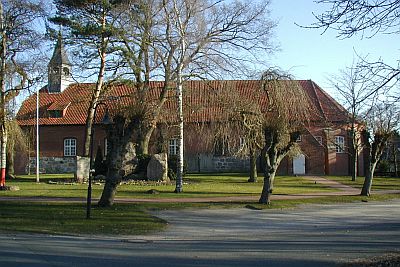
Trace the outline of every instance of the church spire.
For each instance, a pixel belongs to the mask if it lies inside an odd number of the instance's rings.
[[[48,66],[48,91],[51,93],[58,93],[63,91],[70,84],[72,80],[71,75],[71,64],[69,60],[63,44],[61,30],[58,35],[57,43],[56,43],[53,54]]]

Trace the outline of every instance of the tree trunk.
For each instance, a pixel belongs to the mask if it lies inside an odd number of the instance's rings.
[[[118,185],[121,180],[121,178],[116,169],[115,168],[111,170],[109,169],[106,180],[101,197],[98,203],[98,206],[103,207],[109,207],[113,205]]]
[[[250,148],[250,172],[248,182],[257,182],[257,155],[252,148],[251,150]]]
[[[106,64],[106,58],[107,38],[104,33],[101,39],[100,56],[100,66],[95,89],[94,89],[88,111],[87,112],[85,134],[84,151],[83,156],[88,158],[90,151],[91,135],[90,137],[91,130],[95,121],[94,115],[95,113],[95,108],[99,99],[100,94],[103,88],[104,77]],[[102,23],[102,29],[103,33],[106,29],[106,14],[103,14]]]
[[[351,168],[352,181],[356,181],[357,177],[357,175],[358,163],[357,165],[358,159],[357,153],[354,149],[352,156],[351,154],[351,166],[352,170]]]
[[[14,148],[10,148],[7,154],[7,163],[6,174],[7,178],[14,178],[14,173],[15,175],[14,168]]]
[[[374,172],[377,164],[381,157],[387,141],[390,135],[386,135],[374,134],[374,141],[370,144],[367,145],[368,149],[368,151],[366,163],[368,167],[367,170],[361,193],[362,196],[370,196],[371,192],[372,184],[374,176]]]
[[[126,127],[125,124],[125,119],[120,117],[114,119],[114,124],[108,132],[107,140],[109,140],[110,151],[107,155],[107,159],[108,171],[102,195],[98,203],[99,206],[104,207],[112,206],[117,189],[117,187],[121,180],[128,175],[132,174],[135,170],[136,166],[136,158],[135,145],[133,141],[134,131],[136,128],[136,123],[131,121]]]
[[[176,184],[175,193],[181,193],[183,190],[183,171],[184,163],[183,165],[184,158],[184,154],[183,149],[184,145],[183,136],[183,115],[182,94],[182,79],[180,76],[177,88],[178,110],[178,120],[179,124],[178,141],[178,152],[177,163]]]
[[[0,182],[0,187],[4,187],[6,184],[6,176],[7,148],[6,150],[7,144],[7,131],[5,125],[5,116],[2,116],[1,137],[1,155]],[[5,112],[4,107],[2,111]]]
[[[262,192],[258,203],[270,205],[271,201],[270,199],[273,191],[273,185],[276,172],[276,169],[268,167],[266,167],[266,169],[264,172],[264,180]]]
[[[2,41],[0,49],[1,53],[0,78],[0,94],[1,92],[0,99],[0,117],[1,115],[0,122],[1,124],[0,129],[1,141],[0,148],[1,158],[0,165],[1,163],[0,170],[0,187],[4,187],[6,182],[6,167],[7,145],[7,139],[6,116],[6,111],[5,94],[6,90],[5,85],[6,87],[5,78],[6,74],[7,46],[7,39],[6,28],[4,20],[3,7],[3,1],[0,4],[0,21],[1,37]]]
[[[350,172],[352,177],[352,181],[356,181],[357,177],[358,159],[358,141],[356,137],[355,122],[354,124],[355,118],[352,118],[352,123],[350,133],[349,131],[350,137],[350,145],[349,147],[351,148],[350,155]]]
[[[395,144],[392,144],[392,151],[393,157],[394,167],[394,171],[395,177],[399,177],[397,157],[397,148]]]
[[[95,108],[99,98],[101,90],[102,90],[103,82],[105,67],[105,60],[102,60],[100,72],[98,77],[98,81],[97,81],[95,90],[93,93],[89,108],[87,114],[86,123],[85,134],[84,151],[83,155],[84,157],[88,157],[90,152],[90,146],[91,138],[90,136],[91,130],[95,121],[94,115],[95,113]]]
[[[365,179],[363,185],[361,193],[361,196],[370,196],[371,192],[372,185],[373,181],[375,168],[377,163],[375,162],[376,163],[371,163],[369,164],[365,175]]]
[[[149,127],[144,130],[142,130],[143,132],[138,134],[138,137],[136,151],[138,155],[141,154],[149,154],[149,145],[151,136],[154,131],[155,127]],[[144,121],[145,120],[143,120],[142,125]]]

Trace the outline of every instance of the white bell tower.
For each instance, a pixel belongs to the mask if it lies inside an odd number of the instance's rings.
[[[48,93],[60,93],[72,83],[71,66],[72,66],[69,60],[62,41],[62,36],[60,31],[58,37],[58,38],[53,54],[48,66]]]

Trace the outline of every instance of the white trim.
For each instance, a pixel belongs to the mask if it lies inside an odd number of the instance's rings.
[[[345,151],[345,140],[344,136],[335,136],[335,149],[336,153],[344,153]]]
[[[76,138],[65,138],[63,144],[64,142],[64,156],[76,156],[76,148],[77,142]]]
[[[177,138],[173,138],[169,140],[168,145],[168,155],[178,155],[179,149],[178,139]]]

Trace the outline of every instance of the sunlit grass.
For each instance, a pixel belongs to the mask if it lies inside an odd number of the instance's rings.
[[[400,190],[400,178],[392,177],[374,177],[372,185],[372,190]],[[330,176],[329,179],[334,180],[347,185],[357,188],[362,188],[362,186],[364,182],[364,177],[357,177],[356,181],[352,181],[350,176]]]
[[[190,174],[185,178],[184,193],[180,194],[173,193],[174,184],[164,185],[156,183],[123,184],[118,187],[117,198],[164,198],[169,197],[177,199],[172,203],[115,204],[112,208],[98,208],[93,201],[92,215],[90,220],[86,220],[86,207],[84,203],[59,202],[55,203],[32,203],[24,201],[2,201],[0,212],[0,231],[13,231],[68,234],[125,235],[143,234],[163,230],[167,223],[150,215],[147,210],[193,208],[197,209],[206,208],[238,208],[267,209],[287,209],[309,204],[334,204],[350,202],[373,201],[384,201],[396,198],[400,198],[400,194],[374,195],[370,197],[352,196],[331,196],[308,199],[284,200],[273,200],[271,205],[265,205],[254,202],[244,201],[211,203],[189,203],[179,202],[179,198],[239,196],[259,196],[262,186],[262,178],[256,183],[248,183],[246,174]],[[64,197],[68,198],[77,197],[86,198],[87,185],[72,183],[73,176],[69,175],[41,175],[41,183],[35,183],[36,176],[24,176],[7,182],[8,185],[16,185],[20,187],[21,191],[0,191],[0,196],[29,197],[39,196],[44,197]],[[274,194],[292,194],[326,192],[334,190],[323,185],[301,177],[279,176],[276,179]],[[374,190],[385,189],[400,189],[400,178],[375,178],[374,183]],[[352,182],[350,177],[327,177],[352,186],[360,187],[363,181],[360,177],[357,182]],[[99,197],[103,188],[101,184],[93,184],[93,198]],[[161,193],[157,195],[145,194],[150,189],[155,189]]]
[[[175,186],[173,181],[169,184],[163,184],[152,182],[142,182],[122,183],[118,187],[117,198],[188,198],[244,196],[255,196],[260,194],[262,187],[262,178],[259,178],[257,183],[251,183],[247,182],[248,176],[244,174],[231,173],[233,174],[189,174],[184,179],[183,193],[179,194],[174,193]],[[14,191],[0,192],[4,196],[24,196],[31,197],[35,196],[46,197],[86,197],[87,191],[87,184],[72,183],[73,176],[69,175],[51,175],[47,174],[40,177],[40,183],[35,183],[35,176],[26,176],[13,180],[7,182],[8,185],[16,185],[22,190]],[[275,180],[275,189],[274,194],[290,194],[311,193],[326,192],[335,190],[322,184],[317,184],[301,177],[285,176],[278,176]],[[93,198],[99,198],[103,189],[103,184],[93,183]],[[154,195],[146,193],[151,189],[155,189],[161,193]]]

